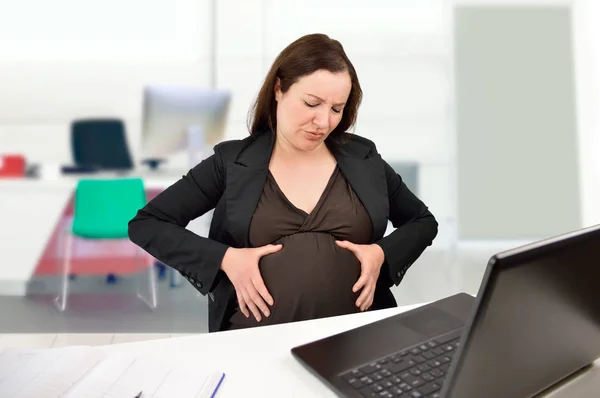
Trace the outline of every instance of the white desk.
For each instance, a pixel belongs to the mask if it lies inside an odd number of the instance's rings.
[[[25,295],[27,282],[31,277],[49,239],[74,191],[77,181],[82,178],[141,177],[147,189],[163,189],[176,182],[187,170],[169,170],[152,172],[141,170],[126,174],[102,173],[83,175],[69,175],[52,178],[0,179],[0,251],[1,255],[0,268],[0,295]]]
[[[420,306],[414,305],[391,309],[345,316],[288,324],[184,337],[114,345],[103,347],[110,352],[126,350],[143,355],[174,356],[183,362],[202,368],[224,371],[226,375],[217,397],[331,397],[335,395],[293,358],[290,352],[292,347],[384,318]],[[600,396],[600,359],[591,370],[546,396],[555,398],[562,397],[576,398]]]

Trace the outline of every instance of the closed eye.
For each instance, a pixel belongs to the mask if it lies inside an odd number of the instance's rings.
[[[320,104],[312,104],[305,101],[304,100],[305,105],[311,108],[317,107]],[[341,110],[333,108],[332,107],[332,111],[337,114],[341,113]]]

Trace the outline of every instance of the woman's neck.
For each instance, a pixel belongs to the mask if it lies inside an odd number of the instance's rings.
[[[326,144],[323,143],[313,151],[302,151],[296,147],[282,136],[278,134],[276,137],[273,153],[277,158],[284,158],[286,162],[292,162],[297,163],[310,162],[315,160],[328,158],[331,156]]]

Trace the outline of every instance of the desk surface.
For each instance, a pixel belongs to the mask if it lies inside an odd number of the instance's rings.
[[[77,181],[81,179],[125,178],[143,178],[146,188],[165,188],[175,182],[189,171],[185,169],[159,169],[155,171],[144,169],[136,169],[131,171],[122,173],[116,172],[104,172],[76,174],[63,174],[54,176],[40,177],[36,178],[32,177],[20,178],[0,178],[0,189],[9,188],[28,188],[32,189],[59,188],[73,189]]]
[[[142,355],[163,356],[173,356],[185,363],[189,363],[200,368],[225,371],[226,377],[217,397],[259,396],[264,397],[331,397],[335,395],[293,358],[290,352],[292,347],[384,318],[420,306],[413,305],[391,309],[296,323],[168,339],[112,345],[104,347],[109,352],[128,350]],[[590,370],[545,396],[554,398],[563,397],[575,398],[582,397],[596,397],[600,388],[600,359]]]

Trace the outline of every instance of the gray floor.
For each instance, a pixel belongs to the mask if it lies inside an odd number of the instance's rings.
[[[195,290],[186,281],[181,287],[170,288],[167,279],[158,283],[158,308],[152,311],[134,294],[135,290],[130,280],[124,279],[113,285],[106,285],[104,278],[92,277],[78,277],[69,284],[73,293],[69,296],[68,309],[65,313],[58,312],[51,301],[58,286],[58,279],[45,277],[32,280],[26,297],[0,296],[0,333],[202,333],[207,331],[207,298],[197,295]],[[436,300],[458,292],[476,294],[489,256],[487,252],[456,254],[431,251],[423,254],[419,260],[411,267],[402,283],[393,289],[399,305],[411,304]]]
[[[207,302],[205,297],[197,295],[195,289],[187,282],[180,287],[170,288],[167,280],[157,284],[158,307],[152,310],[136,296],[134,285],[127,279],[120,279],[113,285],[106,284],[105,279],[98,277],[78,277],[69,283],[72,292],[69,296],[67,310],[61,314],[53,305],[54,294],[49,293],[57,286],[57,278],[36,278],[37,292],[30,289],[30,293],[27,297],[0,296],[0,333],[198,333],[207,331]]]

